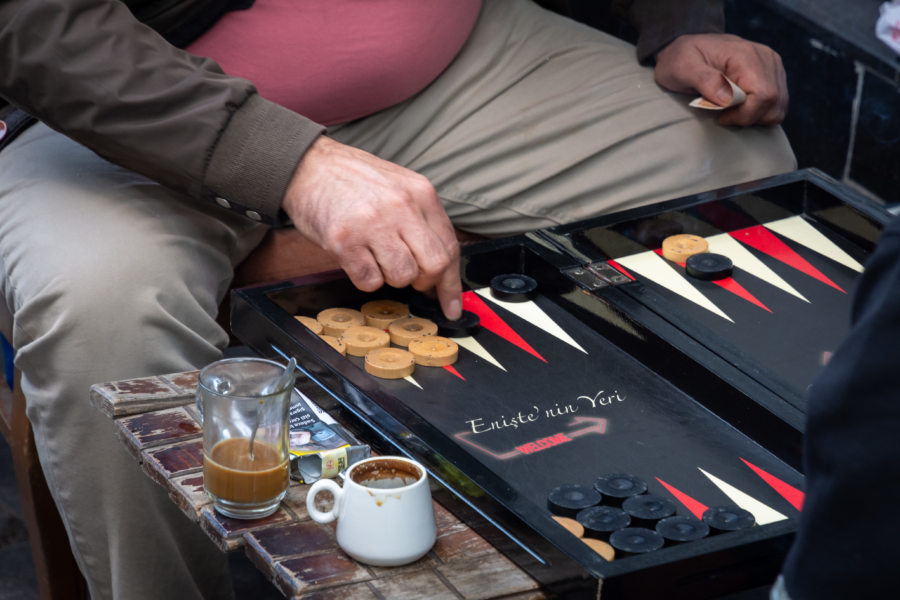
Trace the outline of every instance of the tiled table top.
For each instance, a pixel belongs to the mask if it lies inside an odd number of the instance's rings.
[[[116,421],[120,437],[151,478],[167,489],[171,498],[192,521],[196,522],[223,551],[243,550],[250,559],[287,597],[350,600],[407,598],[452,599],[508,598],[518,600],[545,598],[537,583],[470,528],[435,501],[437,540],[431,551],[419,561],[403,567],[377,568],[356,562],[341,551],[335,540],[334,524],[322,525],[310,520],[304,504],[309,486],[293,482],[278,512],[264,519],[252,521],[233,520],[215,512],[203,490],[201,430],[194,402],[197,371],[93,385],[91,395],[94,406]]]

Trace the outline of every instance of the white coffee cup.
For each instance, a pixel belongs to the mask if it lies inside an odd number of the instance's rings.
[[[344,551],[359,562],[375,566],[397,566],[410,563],[424,556],[435,543],[436,529],[432,502],[426,470],[419,463],[400,456],[381,456],[363,460],[351,466],[345,474],[343,488],[332,479],[321,479],[312,485],[306,499],[307,510],[313,521],[327,523],[337,519],[337,542]],[[333,508],[327,512],[319,511],[315,504],[316,495],[322,491],[329,491],[334,497]]]

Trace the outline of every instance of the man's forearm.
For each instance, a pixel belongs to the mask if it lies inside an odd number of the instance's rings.
[[[137,20],[125,5],[116,0],[4,0],[0,5],[0,56],[9,57],[0,73],[0,96],[111,161],[196,198],[213,201],[220,196],[254,214],[275,216],[295,166],[323,128],[260,97],[250,82],[225,75],[215,62],[193,56],[169,44],[160,34]]]

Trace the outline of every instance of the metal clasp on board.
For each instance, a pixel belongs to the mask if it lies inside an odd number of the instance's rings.
[[[605,262],[594,262],[586,265],[572,268],[563,271],[568,277],[587,290],[592,291],[610,286],[615,286],[630,282],[630,279]]]

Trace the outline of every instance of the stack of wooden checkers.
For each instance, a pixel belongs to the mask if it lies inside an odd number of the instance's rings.
[[[650,552],[663,547],[702,539],[711,533],[718,533],[751,527],[756,523],[752,514],[736,506],[710,507],[702,516],[702,520],[693,516],[677,515],[675,503],[668,498],[648,493],[646,481],[632,474],[624,473],[610,473],[598,477],[591,486],[573,483],[557,486],[548,493],[547,502],[554,519],[568,531],[580,539],[606,560]]]
[[[326,341],[342,355],[364,357],[365,370],[373,376],[388,379],[399,379],[412,375],[416,366],[439,367],[455,364],[458,356],[458,344],[451,339],[437,335],[439,327],[433,320],[411,316],[408,304],[396,301],[384,299],[365,302],[359,310],[339,307],[322,310],[315,317],[299,316],[294,317]]]

